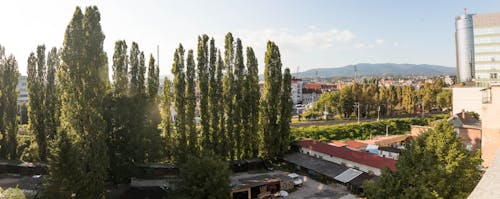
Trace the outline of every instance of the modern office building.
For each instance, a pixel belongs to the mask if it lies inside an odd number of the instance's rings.
[[[497,13],[473,15],[474,43],[474,61],[476,83],[480,86],[488,86],[492,82],[500,82],[500,12]]]
[[[468,14],[464,11],[464,15],[455,18],[455,24],[456,28],[455,37],[456,41],[457,75],[457,81],[462,82],[475,81],[477,86],[487,87],[493,82],[500,82],[500,12],[487,14]]]

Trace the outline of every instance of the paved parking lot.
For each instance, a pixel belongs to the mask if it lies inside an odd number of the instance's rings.
[[[303,183],[302,187],[298,188],[298,190],[290,194],[287,198],[294,199],[355,199],[356,197],[347,191],[328,185],[321,183],[310,178],[306,176],[303,176]]]

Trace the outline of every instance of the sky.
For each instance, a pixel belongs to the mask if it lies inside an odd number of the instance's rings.
[[[115,41],[125,39],[130,47],[132,41],[137,42],[141,50],[148,54],[152,52],[156,58],[158,45],[160,50],[160,75],[170,75],[174,50],[181,42],[186,49],[197,49],[197,35],[206,34],[215,39],[217,47],[223,49],[224,35],[228,32],[241,39],[244,46],[254,47],[259,64],[259,72],[263,73],[263,64],[266,42],[270,40],[276,42],[280,49],[283,66],[288,67],[294,72],[321,67],[337,67],[359,63],[393,63],[432,64],[455,67],[454,20],[455,16],[462,15],[466,6],[468,13],[481,13],[500,12],[500,0],[421,0],[417,1],[403,0],[363,0],[250,0],[181,0],[175,1],[143,0],[139,1],[123,0],[107,0],[103,1],[83,0],[51,0],[37,1],[15,0],[17,1],[0,1],[0,45],[4,46],[7,54],[13,54],[18,61],[21,74],[26,74],[27,57],[40,44],[45,44],[47,49],[62,46],[66,27],[70,20],[76,6],[97,5],[101,14],[101,25],[106,38],[104,42],[104,50],[112,57]]]

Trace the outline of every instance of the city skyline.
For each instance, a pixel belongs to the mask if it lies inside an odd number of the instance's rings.
[[[110,61],[116,40],[125,39],[129,45],[133,41],[137,42],[141,50],[156,56],[156,46],[160,45],[160,75],[169,75],[174,50],[180,42],[188,49],[196,48],[197,36],[203,34],[214,37],[219,48],[223,48],[223,35],[228,32],[242,39],[243,45],[254,47],[259,63],[259,73],[263,72],[263,57],[267,40],[273,40],[280,46],[284,67],[290,67],[294,72],[298,66],[301,71],[321,67],[335,67],[359,63],[393,63],[434,64],[455,67],[454,17],[463,14],[463,8],[467,7],[469,13],[492,13],[499,7],[500,3],[492,1],[474,2],[469,1],[421,2],[391,2],[387,1],[367,2],[319,1],[313,4],[297,1],[278,1],[270,2],[258,1],[254,3],[222,1],[210,2],[192,1],[172,2],[134,2],[126,1],[120,4],[110,1],[105,2],[93,1],[45,2],[23,1],[21,2],[4,2],[0,8],[0,15],[6,28],[0,32],[0,43],[5,47],[8,54],[13,53],[18,62],[21,74],[26,74],[27,55],[39,44],[44,44],[49,48],[53,46],[61,47],[65,28],[75,6],[98,5],[100,9],[103,29],[106,36],[104,47]]]

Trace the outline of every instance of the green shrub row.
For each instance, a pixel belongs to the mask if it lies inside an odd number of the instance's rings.
[[[352,140],[356,139],[361,140],[369,139],[370,135],[374,136],[386,134],[386,126],[388,126],[388,131],[390,135],[395,135],[404,134],[410,131],[410,125],[428,125],[434,121],[447,118],[447,115],[437,115],[439,116],[434,116],[422,118],[403,118],[391,119],[375,122],[367,122],[359,124],[342,124],[326,126],[315,126],[292,128],[291,133],[293,139],[298,140],[306,138],[309,138],[326,142],[333,140]]]

